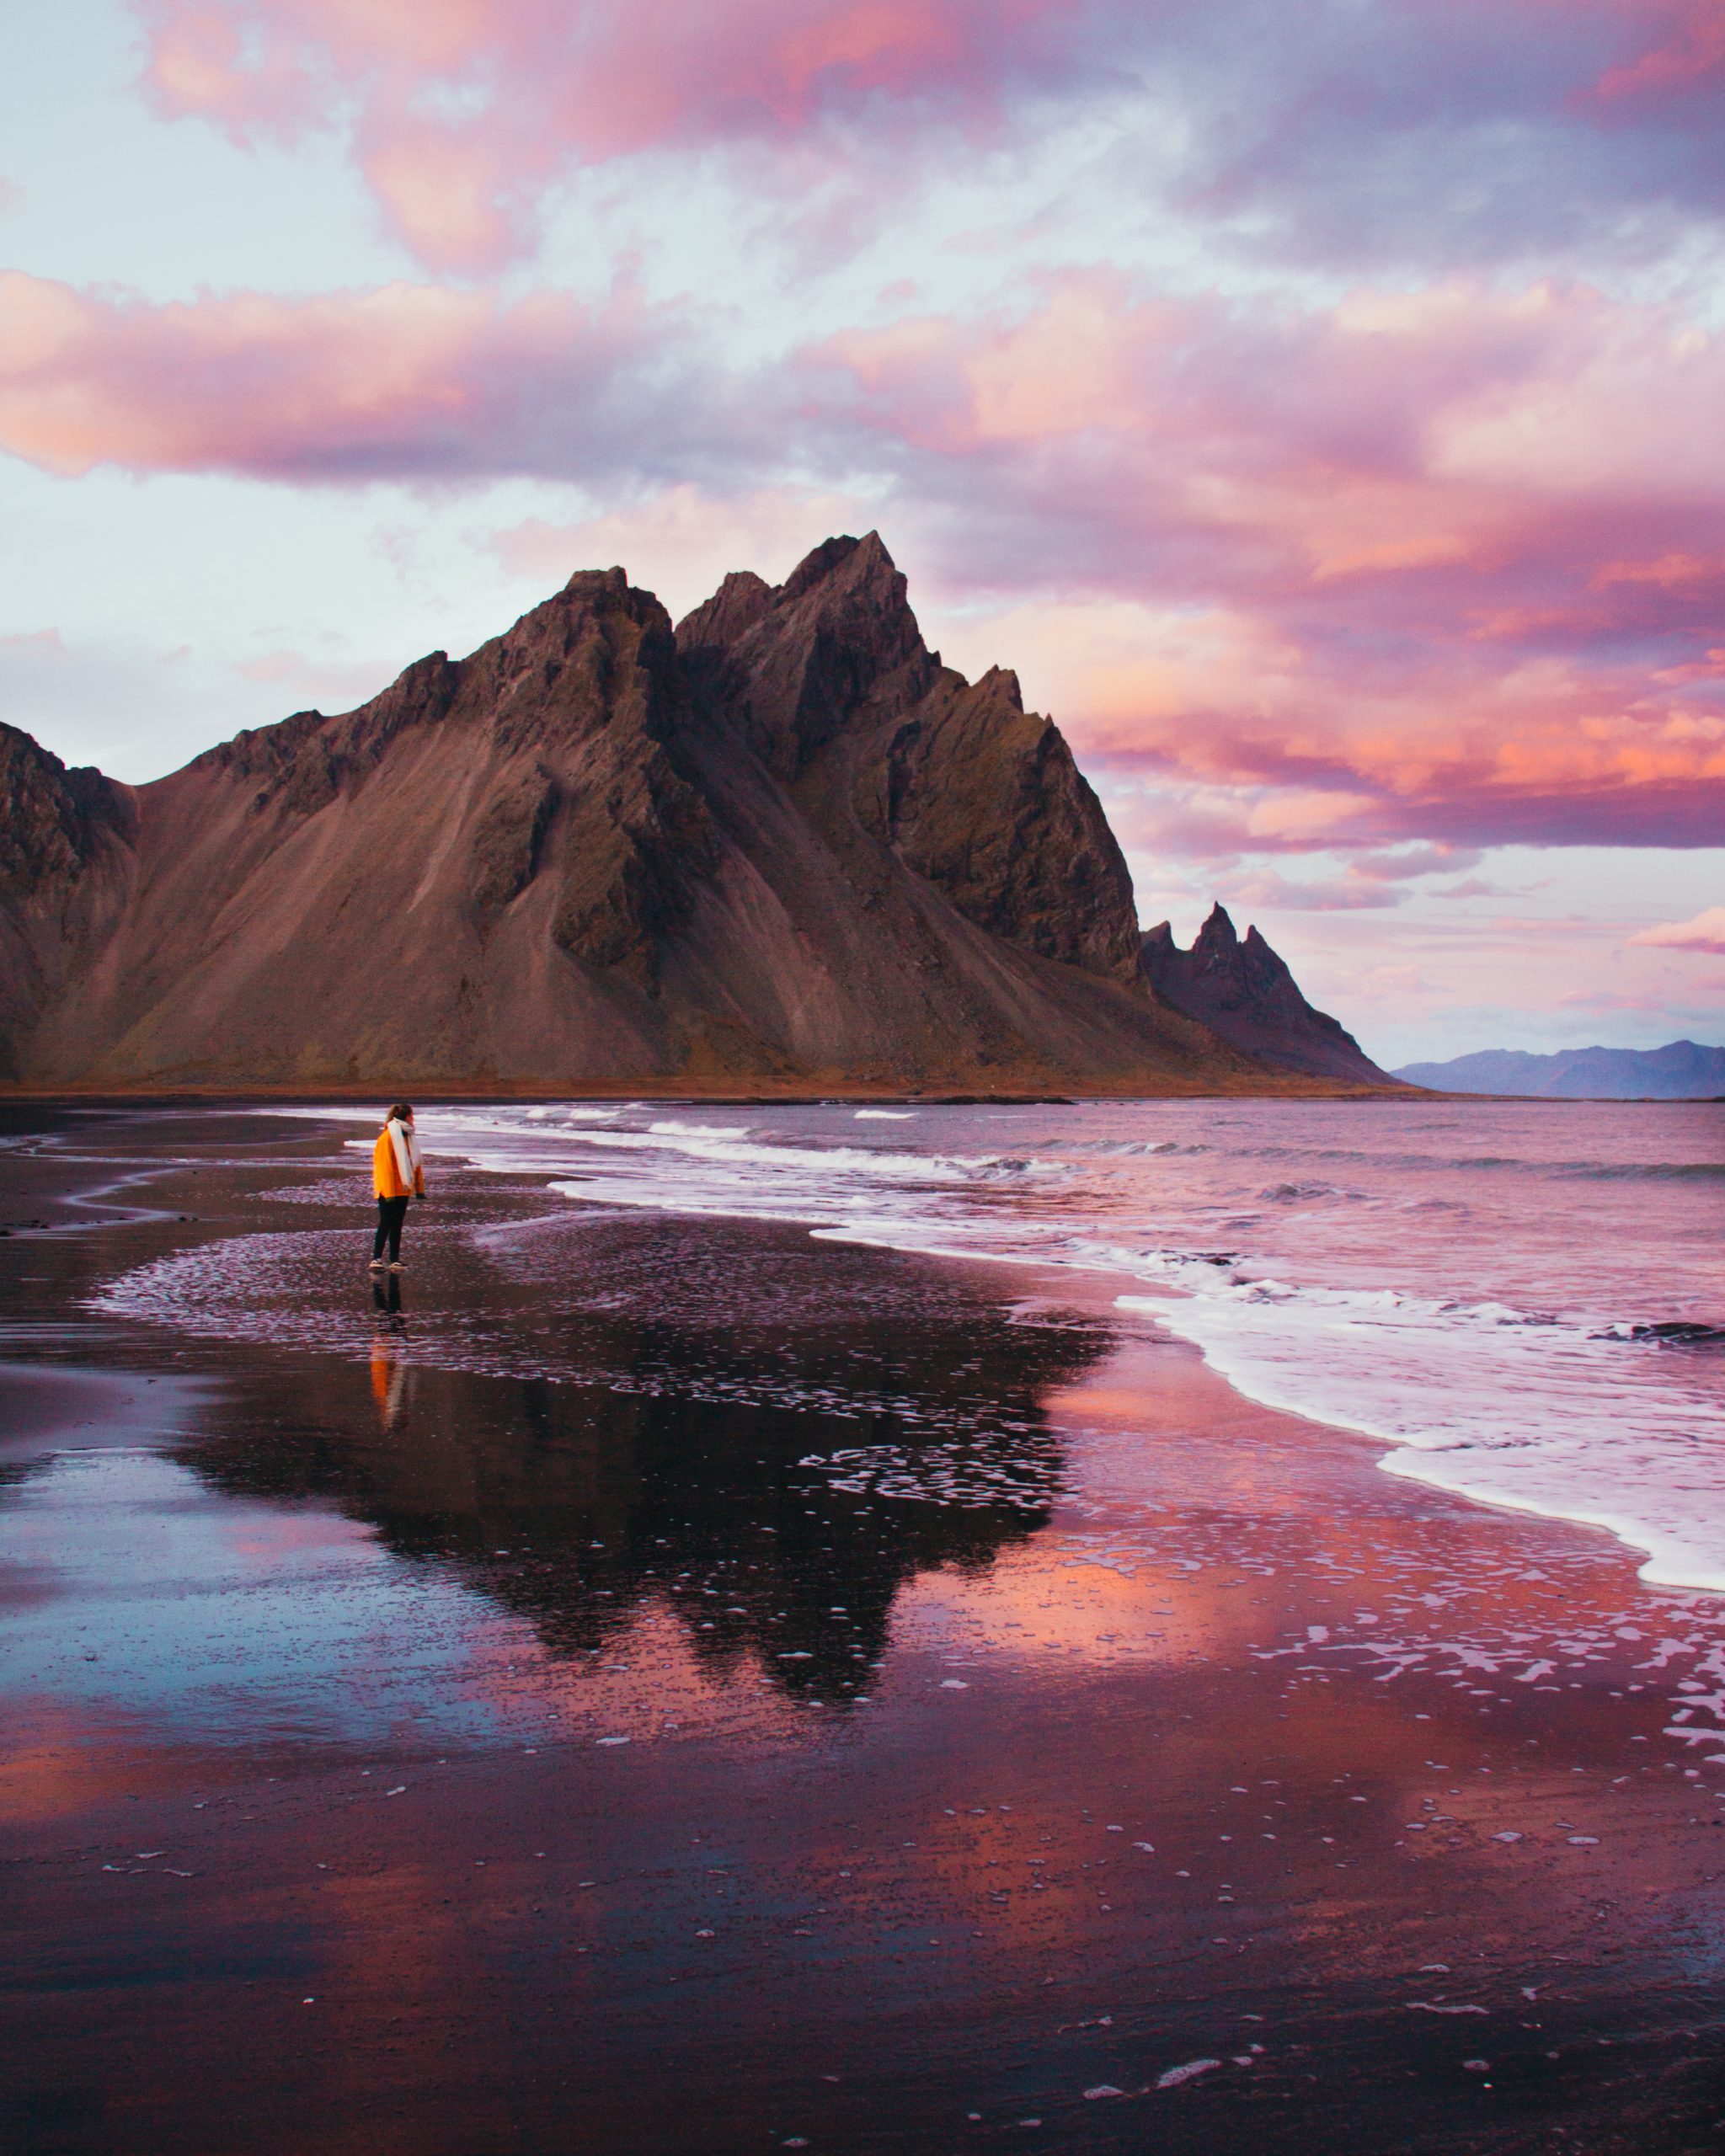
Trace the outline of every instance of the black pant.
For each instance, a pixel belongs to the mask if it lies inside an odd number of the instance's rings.
[[[383,1257],[387,1238],[389,1258],[392,1262],[398,1261],[402,1229],[409,1201],[403,1196],[397,1198],[379,1198],[377,1201],[378,1219],[374,1241],[373,1260]]]

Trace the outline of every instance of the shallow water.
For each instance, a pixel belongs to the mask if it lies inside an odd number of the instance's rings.
[[[542,1174],[572,1200],[803,1225],[820,1234],[911,1251],[1022,1260],[1135,1276],[1155,1293],[1121,1305],[1199,1345],[1212,1365],[1253,1400],[1386,1441],[1390,1469],[1479,1499],[1609,1528],[1647,1558],[1648,1579],[1725,1589],[1725,1108],[1712,1103],[1269,1102],[1149,1102],[1051,1107],[665,1109],[663,1106],[442,1108],[421,1118],[425,1150],[490,1171]],[[112,1308],[183,1314],[205,1294],[194,1267],[121,1283]]]

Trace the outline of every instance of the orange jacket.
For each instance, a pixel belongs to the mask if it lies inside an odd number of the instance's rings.
[[[423,1168],[417,1171],[411,1190],[401,1175],[389,1131],[387,1125],[376,1141],[373,1157],[375,1195],[382,1199],[415,1196],[424,1198],[425,1194]]]

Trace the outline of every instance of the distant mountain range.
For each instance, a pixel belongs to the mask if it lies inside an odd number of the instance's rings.
[[[678,626],[619,569],[586,572],[466,659],[433,652],[353,713],[305,712],[238,736],[163,780],[135,788],[62,764],[22,731],[0,725],[0,1081],[39,1088],[737,1093],[880,1090],[1166,1094],[1392,1086],[1335,1022],[1311,1011],[1276,954],[1217,910],[1189,954],[1162,928],[1140,937],[1122,851],[1057,727],[1023,707],[1015,675],[996,669],[972,684],[927,649],[886,547],[873,536],[825,542],[779,587],[739,573]]]
[[[1449,1091],[1561,1098],[1648,1099],[1712,1098],[1725,1096],[1725,1047],[1710,1047],[1682,1039],[1647,1052],[1594,1046],[1546,1054],[1513,1050],[1485,1050],[1445,1062],[1418,1063],[1402,1067],[1393,1075],[1411,1084]]]

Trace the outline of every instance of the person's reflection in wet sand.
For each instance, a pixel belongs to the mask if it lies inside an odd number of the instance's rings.
[[[392,1273],[374,1278],[371,1289],[377,1314],[370,1366],[371,1386],[382,1429],[387,1435],[396,1429],[403,1415],[408,1374],[405,1320],[403,1315],[399,1276]]]

